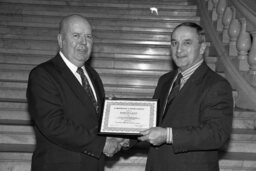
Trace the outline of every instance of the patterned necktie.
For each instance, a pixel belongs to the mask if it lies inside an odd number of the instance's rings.
[[[182,76],[182,75],[183,74],[179,73],[174,83],[173,84],[172,89],[168,97],[168,99],[167,104],[169,105],[174,99],[178,94],[180,90],[180,83]]]
[[[80,76],[82,81],[82,85],[88,95],[90,99],[93,103],[94,107],[95,106],[97,114],[99,111],[99,106],[95,98],[91,87],[88,80],[87,79],[82,68],[80,67],[78,67],[77,72]]]

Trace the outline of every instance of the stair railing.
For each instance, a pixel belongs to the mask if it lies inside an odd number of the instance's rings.
[[[239,96],[235,99],[237,107],[248,108],[256,110],[256,2],[253,0],[197,0],[202,22],[210,38],[213,45],[218,53],[219,59],[224,66],[225,74],[227,78],[238,92]]]

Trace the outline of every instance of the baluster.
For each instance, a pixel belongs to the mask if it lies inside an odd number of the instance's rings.
[[[226,0],[219,0],[217,6],[217,13],[218,17],[217,22],[217,31],[221,31],[223,30],[223,26],[222,19],[224,11],[226,7]]]
[[[249,67],[249,73],[250,83],[254,86],[256,86],[256,31],[252,31],[254,32],[250,32],[253,38],[252,45],[250,50],[248,59]]]
[[[219,0],[212,0],[213,2],[212,16],[212,21],[217,21],[218,16],[217,11],[217,5]]]
[[[237,56],[237,51],[236,44],[237,38],[239,34],[240,30],[240,24],[238,20],[236,18],[236,10],[233,6],[232,8],[232,12],[233,10],[232,17],[232,18],[229,29],[230,42],[229,47],[229,56]]]
[[[246,30],[246,19],[244,18],[242,18],[240,19],[241,23],[241,28],[240,33],[238,37],[237,43],[238,57],[238,66],[240,71],[247,71],[249,70],[248,57],[248,52],[251,47],[251,40],[250,35]]]
[[[213,0],[208,0],[208,9],[210,12],[213,8]]]
[[[224,28],[222,37],[223,43],[227,43],[229,42],[229,38],[228,31],[232,18],[232,11],[230,7],[227,7],[224,13],[223,18],[223,24]]]

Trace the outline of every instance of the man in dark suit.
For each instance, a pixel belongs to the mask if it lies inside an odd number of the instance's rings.
[[[93,42],[92,30],[90,25],[86,19],[79,15],[72,15],[64,18],[61,22],[58,37],[59,53],[52,59],[35,67],[30,73],[29,78],[27,92],[27,96],[29,111],[34,122],[35,133],[37,144],[32,159],[32,171],[100,171],[104,170],[104,155],[111,156],[121,149],[121,139],[117,139],[109,137],[103,137],[97,135],[99,125],[104,97],[104,90],[102,82],[99,76],[94,69],[89,66],[86,62],[89,58],[91,53]]]
[[[142,132],[142,136],[138,138],[142,141],[148,141],[151,145],[148,155],[146,167],[147,171],[219,171],[218,158],[218,150],[228,140],[231,133],[232,125],[233,107],[232,90],[229,83],[223,78],[209,68],[203,60],[203,54],[206,46],[204,32],[200,25],[193,23],[187,22],[179,25],[173,30],[171,37],[171,45],[172,57],[178,68],[178,69],[170,72],[161,76],[158,83],[155,91],[154,98],[159,99],[159,118],[158,127],[151,128]]]

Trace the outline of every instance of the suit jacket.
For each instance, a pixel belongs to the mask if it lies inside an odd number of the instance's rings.
[[[167,97],[167,93],[174,78],[177,73],[177,71],[170,72],[160,77],[158,84],[155,91],[154,98],[159,99],[159,127],[171,127],[173,130],[173,144],[171,145],[164,144],[160,146],[156,147],[151,146],[148,156],[146,170],[151,171],[215,171],[219,170],[218,159],[218,150],[228,139],[231,133],[232,127],[233,105],[232,90],[229,83],[223,78],[213,71],[203,62],[191,76],[187,81],[180,91],[178,95],[168,107],[166,112],[163,111],[165,101]]]
[[[101,137],[97,135],[100,117],[85,91],[79,82],[61,58],[58,53],[54,58],[36,67],[30,72],[27,91],[27,96],[29,111],[34,122],[34,125],[37,144],[32,159],[32,171],[82,171],[86,170],[90,171],[103,170],[104,166],[104,157],[102,154],[105,142],[105,137]],[[101,108],[104,97],[104,89],[101,80],[95,70],[88,66],[86,66],[87,71],[91,79],[95,89],[100,106]]]

